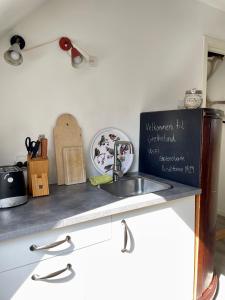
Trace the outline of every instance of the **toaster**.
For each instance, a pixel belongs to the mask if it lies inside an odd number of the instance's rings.
[[[24,174],[22,169],[16,166],[0,166],[0,208],[5,208],[12,207],[26,203],[28,199],[26,191],[26,186],[25,181]]]

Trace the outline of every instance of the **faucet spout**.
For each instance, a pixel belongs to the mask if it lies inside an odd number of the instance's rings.
[[[118,181],[116,180],[120,179],[118,178],[123,176],[123,173],[121,169],[122,168],[122,164],[119,158],[118,157],[118,146],[121,145],[127,145],[129,146],[129,150],[130,154],[134,154],[134,147],[132,143],[128,141],[115,141],[114,146],[114,155],[113,172],[113,181]]]

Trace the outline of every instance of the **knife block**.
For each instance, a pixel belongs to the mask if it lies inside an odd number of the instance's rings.
[[[49,191],[48,174],[49,166],[48,159],[38,158],[31,158],[29,155],[27,160],[28,164],[28,170],[27,174],[28,178],[28,193],[35,197],[49,195]]]

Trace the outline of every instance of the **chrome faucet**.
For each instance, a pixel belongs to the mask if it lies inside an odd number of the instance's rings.
[[[119,177],[122,177],[123,175],[122,169],[121,171],[122,166],[121,162],[118,157],[118,146],[121,145],[129,145],[129,148],[130,154],[134,154],[134,148],[132,143],[128,141],[115,141],[114,146],[114,155],[113,172],[113,181],[117,181]]]

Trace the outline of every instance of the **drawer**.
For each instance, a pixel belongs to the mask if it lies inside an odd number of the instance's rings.
[[[0,252],[1,256],[0,265],[0,273],[7,270],[13,269],[17,267],[43,260],[59,255],[67,255],[72,252],[82,248],[108,240],[111,238],[111,216],[83,223],[39,233],[30,235],[0,243]],[[31,251],[30,248],[33,244],[39,247],[55,243],[60,241],[64,241],[63,243],[53,248]],[[70,240],[66,241],[66,236],[70,236]]]
[[[4,272],[0,274],[0,280],[1,300],[19,300],[30,299],[37,300],[50,298],[55,300],[68,299],[84,300],[84,273],[82,268],[83,258],[79,253],[84,250],[78,250],[66,256],[58,256],[39,262],[31,264],[8,271]],[[32,276],[38,277],[49,276],[58,271],[62,271],[62,273],[53,277],[40,280],[33,280]]]

